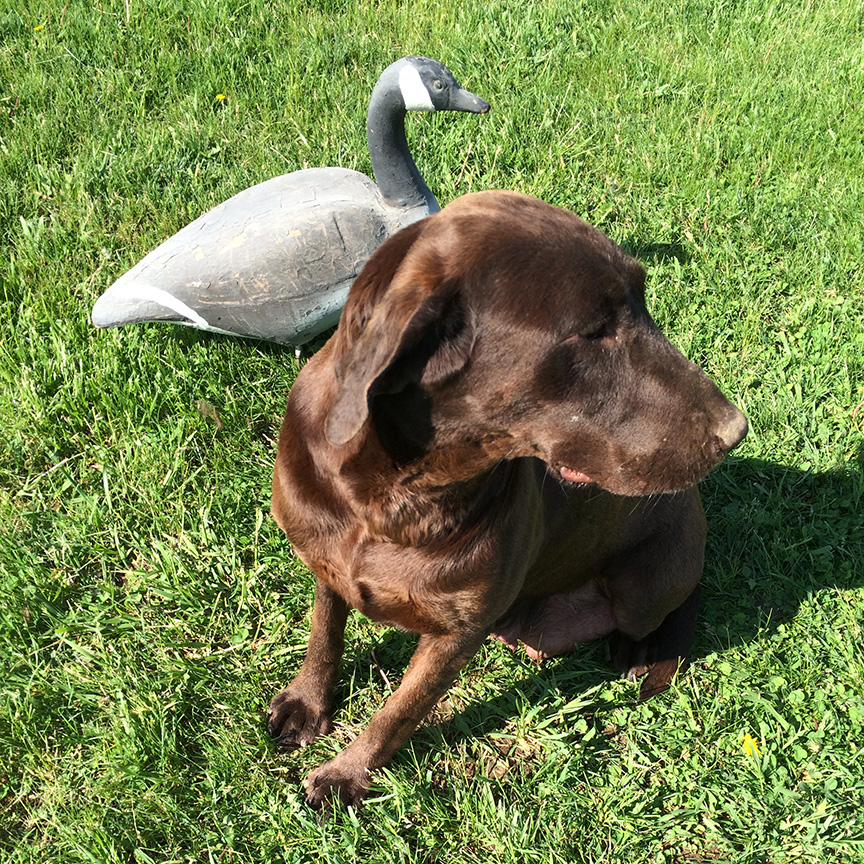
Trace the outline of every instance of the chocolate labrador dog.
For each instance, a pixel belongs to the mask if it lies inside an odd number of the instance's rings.
[[[540,659],[571,650],[575,643],[615,634],[614,656],[624,676],[643,676],[642,699],[667,687],[691,647],[705,543],[705,521],[696,485],[746,434],[747,421],[701,370],[684,358],[660,332],[644,305],[644,269],[611,240],[569,212],[510,191],[469,194],[390,238],[371,257],[354,284],[335,335],[298,375],[284,417],[273,481],[273,515],[317,580],[307,656],[295,680],[271,700],[268,729],[282,748],[298,747],[328,731],[348,609],[420,635],[418,645],[400,685],[353,744],[308,775],[306,799],[315,806],[335,797],[357,805],[369,788],[371,772],[383,765],[408,738],[489,634]]]

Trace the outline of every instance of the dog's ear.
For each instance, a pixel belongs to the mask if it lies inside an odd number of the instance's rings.
[[[338,388],[325,425],[326,438],[334,445],[343,445],[356,436],[368,418],[370,402],[378,394],[399,392],[412,383],[427,386],[440,384],[464,368],[473,348],[476,332],[473,318],[465,307],[457,279],[442,280],[440,262],[435,254],[418,254],[401,267],[385,267],[385,258],[395,253],[402,257],[408,250],[397,242],[390,248],[384,248],[400,238],[401,232],[381,246],[366,266],[372,265],[376,273],[386,274],[390,280],[388,284],[370,289],[376,299],[365,325],[335,364]]]
[[[339,352],[344,353],[359,337],[368,323],[380,297],[387,289],[409,251],[425,229],[429,220],[423,219],[402,229],[385,241],[369,258],[354,281],[340,319],[338,330],[335,337],[339,342]]]

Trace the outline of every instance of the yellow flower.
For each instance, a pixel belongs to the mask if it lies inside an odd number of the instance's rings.
[[[46,24],[40,24],[35,26],[34,31],[38,32],[44,29],[45,25]]]
[[[222,101],[226,99],[226,95],[223,93],[217,93],[215,97],[217,101]]]
[[[753,758],[758,758],[760,755],[760,751],[756,741],[748,732],[743,735],[743,749],[745,753]]]

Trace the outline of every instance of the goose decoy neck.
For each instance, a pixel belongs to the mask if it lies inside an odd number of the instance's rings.
[[[388,204],[402,208],[427,207],[430,213],[437,212],[440,208],[437,201],[420,174],[408,148],[404,125],[406,110],[400,87],[397,64],[392,64],[381,76],[372,92],[367,115],[367,141],[374,174],[383,198]]]

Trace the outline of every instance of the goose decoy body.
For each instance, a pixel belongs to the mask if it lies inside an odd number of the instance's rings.
[[[299,170],[250,187],[204,214],[160,245],[114,283],[97,299],[91,314],[97,328],[153,321],[167,321],[219,332],[299,346],[336,323],[349,288],[368,257],[389,235],[441,208],[418,171],[407,146],[403,121],[407,110],[487,113],[489,103],[461,88],[447,67],[434,59],[416,56],[398,60],[383,71],[372,93],[367,114],[367,140],[376,183],[358,171],[334,167]]]

